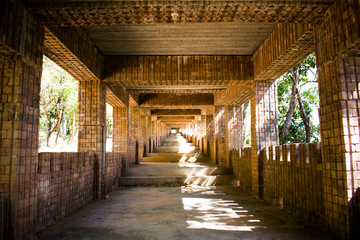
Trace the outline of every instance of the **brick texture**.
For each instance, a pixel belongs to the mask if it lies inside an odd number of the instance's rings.
[[[238,84],[240,80],[249,80],[253,79],[252,72],[248,70],[252,68],[252,58],[247,56],[122,56],[116,57],[107,57],[105,60],[105,81],[111,83],[117,83],[121,86],[138,86],[161,85],[233,85]],[[194,88],[192,92],[198,92]]]
[[[253,179],[252,183],[253,193],[262,199],[263,195],[262,168],[260,159],[262,154],[262,149],[268,146],[274,146],[278,145],[277,99],[277,89],[276,84],[272,81],[254,81],[251,91],[251,137],[252,155],[251,153],[252,161],[252,175]]]
[[[24,239],[34,234],[36,227],[36,215],[38,198],[36,189],[38,158],[39,104],[40,83],[42,68],[42,53],[44,32],[42,27],[24,7],[20,1],[0,1],[0,89],[1,95],[0,106],[0,195],[5,201],[3,208],[3,213],[6,220],[0,236],[6,239]]]
[[[101,166],[99,160],[94,152],[79,152],[73,153],[68,152],[64,153],[39,153],[39,163],[37,171],[37,189],[38,197],[36,217],[36,230],[39,231],[44,229],[70,214],[77,209],[82,207],[97,198],[97,187],[101,184],[97,175],[100,171]],[[113,190],[118,184],[118,178],[121,173],[121,153],[106,153],[106,192]]]
[[[127,107],[114,107],[113,110],[113,120],[114,118],[113,127],[113,151],[116,152],[120,152],[122,157],[122,164],[123,168],[128,166],[127,157],[128,153],[129,125],[128,123],[129,119],[129,115],[128,117],[129,112]]]
[[[235,22],[305,22],[317,23],[331,4],[328,0],[304,1],[267,1],[263,0],[253,1],[245,1],[241,0],[231,1],[203,1],[197,0],[189,2],[165,1],[145,2],[140,0],[128,2],[129,1],[120,1],[112,2],[104,1],[95,3],[86,1],[72,2],[40,2],[26,0],[31,10],[43,21],[45,25],[56,26],[108,25],[121,24],[146,24],[175,23],[171,15],[174,11],[178,14],[177,23]]]
[[[353,225],[360,218],[358,213],[354,215],[354,211],[356,199],[356,192],[360,186],[360,171],[359,167],[360,157],[360,132],[359,114],[360,110],[359,97],[360,70],[359,45],[360,41],[359,16],[359,1],[345,0],[335,2],[333,6],[328,10],[325,19],[315,27],[315,39],[318,73],[320,104],[320,125],[322,142],[323,162],[324,196],[325,222],[327,227],[340,238],[347,239],[358,239],[360,235],[357,226]]]
[[[300,62],[306,57],[314,51],[314,44],[312,26],[305,24],[295,24],[283,23],[276,26],[276,28],[260,47],[254,55],[254,70],[255,80],[268,80],[272,79],[275,80],[281,76],[294,66]]]
[[[238,185],[242,188],[248,191],[252,191],[252,174],[251,153],[251,148],[249,147],[247,148],[239,148],[231,149],[230,154],[230,156],[232,160],[232,165],[233,173],[237,181],[237,185]]]
[[[80,81],[87,81],[91,80],[98,81],[102,79],[103,59],[91,41],[80,27],[74,28],[45,28],[44,50],[44,54],[58,65],[64,69],[76,79]],[[77,38],[77,42],[73,40]]]
[[[324,189],[322,158],[321,154],[320,143],[313,143],[309,144],[296,144],[266,147],[261,150],[262,154],[260,160],[263,173],[260,177],[263,184],[263,192],[264,200],[278,206],[280,206],[302,217],[308,221],[315,224],[323,224],[324,220],[324,197],[323,193]],[[246,190],[252,190],[253,178],[251,173],[253,167],[251,154],[252,154],[251,148],[240,148],[231,151],[234,173],[239,185]]]
[[[49,226],[68,215],[77,209],[84,206],[94,199],[96,193],[94,187],[94,181],[96,181],[95,171],[95,167],[100,167],[95,162],[95,156],[93,152],[81,152],[77,153],[40,153],[39,156],[38,179],[37,185],[38,197],[38,210],[37,214],[38,224],[38,231],[44,229]]]
[[[106,90],[105,85],[100,82],[93,81],[93,82],[80,81],[79,84],[79,139],[78,148],[79,152],[86,151],[102,152],[104,145],[104,137],[103,137],[106,119]]]

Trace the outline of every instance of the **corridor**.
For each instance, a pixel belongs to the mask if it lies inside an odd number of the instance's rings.
[[[188,187],[129,187],[119,188],[111,193],[108,199],[92,203],[39,235],[41,239],[127,239],[131,240],[144,239],[168,240],[177,239],[255,239],[263,240],[278,239],[307,239],[335,239],[317,227],[310,226],[305,222],[288,213],[284,209],[275,208],[253,198],[250,194],[235,187],[228,186],[214,187],[200,187],[196,186]]]
[[[164,140],[163,144],[154,149],[154,153],[144,158],[142,163],[130,167],[125,175],[120,178],[120,185],[127,185],[132,187],[120,187],[109,194],[107,199],[93,203],[41,233],[40,239],[146,239],[162,239],[166,240],[179,239],[297,239],[332,239],[329,235],[312,226],[281,209],[269,205],[252,197],[250,193],[234,186],[233,176],[228,175],[230,170],[209,164],[210,159],[199,152],[198,148],[186,140],[180,133],[172,134]]]

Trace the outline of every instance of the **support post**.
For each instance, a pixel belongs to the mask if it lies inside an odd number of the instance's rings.
[[[256,197],[263,199],[263,160],[262,151],[265,147],[278,145],[278,126],[277,93],[276,83],[272,80],[267,81],[254,81],[251,90],[251,147],[252,155],[251,153],[252,163],[252,190]]]

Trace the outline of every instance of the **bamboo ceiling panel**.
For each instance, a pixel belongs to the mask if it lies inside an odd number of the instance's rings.
[[[315,23],[319,21],[334,0],[270,0],[260,0],[248,1],[243,0],[225,1],[204,1],[200,0],[186,1],[146,1],[142,0],[132,1],[87,1],[75,0],[71,1],[51,0],[24,0],[28,8],[47,26],[75,26],[98,25],[137,24],[180,23],[200,23],[229,22],[301,22]]]
[[[105,77],[104,81],[108,83],[117,83],[122,86],[128,87],[145,86],[188,86],[192,85],[196,86],[215,85],[225,86],[237,84],[244,80],[253,80],[253,66],[252,57],[246,56],[120,56],[118,57],[107,57],[105,65]]]

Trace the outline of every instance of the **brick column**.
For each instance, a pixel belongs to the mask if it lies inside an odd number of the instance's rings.
[[[120,152],[122,156],[122,167],[125,168],[129,167],[129,162],[127,161],[128,157],[128,149],[129,127],[128,121],[129,117],[129,108],[127,107],[114,107],[113,110],[113,120],[114,118],[113,127],[113,151],[116,152]]]
[[[325,219],[326,226],[340,238],[345,239],[360,239],[360,216],[358,202],[360,198],[359,188],[360,184],[360,124],[359,120],[360,106],[359,96],[360,92],[360,41],[359,2],[348,0],[336,1],[328,11],[327,15],[321,23],[315,27],[315,43],[317,59],[320,106],[320,120],[323,172]]]
[[[147,116],[147,136],[149,144],[149,151],[150,153],[153,152],[153,145],[152,130],[152,126],[151,115],[149,116]]]
[[[229,144],[229,130],[228,126],[229,118],[228,114],[229,107],[227,106],[224,107],[225,127],[225,140],[224,144],[225,150],[225,163],[224,165],[228,167],[231,167],[230,159]]]
[[[106,151],[105,125],[106,123],[106,88],[104,84],[98,81],[79,81],[79,124],[78,147],[78,152],[86,152],[91,151],[95,152],[97,161],[96,166],[95,180],[94,184],[96,188],[96,193],[95,198],[100,199],[104,190],[105,174],[102,169],[104,159],[104,155]]]
[[[28,239],[35,235],[37,228],[37,207],[38,201],[37,182],[39,131],[39,119],[40,85],[42,69],[42,51],[44,35],[43,26],[35,21],[33,17],[22,5],[20,1],[0,1],[0,91],[1,95],[0,102],[0,197],[3,201],[3,213],[5,223],[4,229],[0,229],[0,239]]]
[[[206,131],[207,145],[208,153],[212,160],[212,163],[214,164],[216,163],[216,159],[215,142],[215,128],[214,119],[214,115],[206,115]]]
[[[152,116],[151,122],[152,128],[152,141],[153,149],[157,147],[157,142],[156,129],[157,125],[156,127],[156,121],[157,117],[156,116]]]
[[[10,56],[0,55],[0,74],[1,82],[0,89],[1,93],[0,138],[0,144],[1,148],[0,153],[0,195],[4,195],[6,200],[5,205],[7,217],[4,213],[8,229],[4,229],[4,239],[11,238],[17,239],[24,238],[34,234],[36,229],[37,193],[38,144],[39,134],[39,103],[40,83],[42,68],[42,56],[38,56],[30,63],[19,56]]]
[[[141,140],[142,144],[141,151],[142,152],[141,156],[143,156],[143,154],[147,154],[149,151],[148,141],[147,134],[147,116],[145,115],[143,116],[141,116]]]
[[[227,113],[226,108],[225,106],[215,106],[215,139],[216,159],[216,163],[220,165],[226,165],[226,122],[225,124],[226,119],[225,114]]]
[[[251,147],[252,155],[251,153],[252,163],[252,190],[255,195],[261,199],[263,198],[263,190],[262,159],[263,161],[262,151],[265,147],[278,145],[278,127],[277,91],[276,82],[272,81],[254,81],[251,90]]]
[[[202,120],[202,137],[203,135],[202,140],[202,151],[203,153],[207,153],[208,152],[207,145],[207,137],[206,132],[207,126],[206,115],[203,115],[201,116]]]
[[[139,107],[137,106],[130,106],[129,119],[129,126],[130,124],[129,131],[129,148],[128,155],[130,164],[135,164],[139,163],[140,157],[140,128],[140,116]]]

